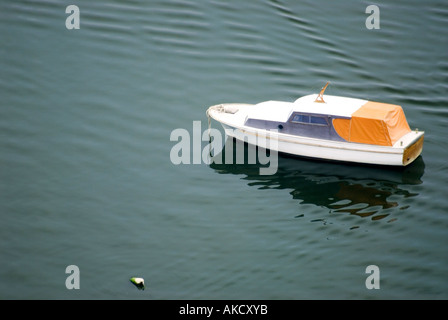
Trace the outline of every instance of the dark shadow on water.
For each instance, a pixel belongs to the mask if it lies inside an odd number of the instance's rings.
[[[248,185],[263,189],[274,189],[287,190],[291,196],[302,204],[312,204],[330,209],[331,212],[345,213],[359,216],[364,218],[368,217],[373,220],[380,220],[388,217],[386,221],[394,221],[397,217],[390,213],[402,212],[409,207],[404,199],[418,195],[411,186],[421,184],[425,166],[421,156],[408,167],[392,167],[360,165],[301,158],[282,154],[278,156],[278,171],[272,175],[260,175],[260,168],[270,165],[252,164],[247,164],[247,155],[250,151],[255,153],[257,148],[244,144],[245,160],[245,164],[219,164],[213,163],[209,166],[220,174],[245,175],[242,179],[247,181]],[[236,145],[241,143],[229,138],[220,154],[215,155],[215,159],[225,159],[225,150],[233,150],[234,161],[236,153]]]

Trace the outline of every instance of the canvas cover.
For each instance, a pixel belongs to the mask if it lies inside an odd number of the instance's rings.
[[[363,105],[351,115],[351,119],[334,119],[333,124],[336,131],[345,141],[386,146],[391,146],[405,134],[411,131],[401,106],[369,101]]]

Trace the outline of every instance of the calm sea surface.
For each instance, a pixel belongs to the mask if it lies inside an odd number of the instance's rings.
[[[0,9],[0,299],[448,299],[448,141],[448,3],[444,1],[374,1],[380,10],[380,29],[366,29],[368,1],[294,1],[290,0],[254,1],[2,1]],[[260,165],[172,164],[169,153],[176,142],[170,141],[170,133],[178,127],[193,132],[193,121],[201,121],[201,131],[207,128],[206,107],[223,102],[255,103],[267,100],[293,101],[300,96],[318,92],[327,81],[332,82],[326,93],[402,105],[411,127],[426,131],[423,155],[405,170],[337,164],[280,156],[276,175],[259,176]],[[66,29],[66,6],[76,4],[80,11],[80,29]],[[366,266],[375,265],[380,269],[380,289],[366,289]],[[66,268],[75,264],[80,269],[80,290],[66,288]],[[140,292],[128,281],[131,276],[145,277],[146,290]]]

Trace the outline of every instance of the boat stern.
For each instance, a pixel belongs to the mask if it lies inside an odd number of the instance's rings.
[[[407,134],[397,141],[394,147],[402,148],[402,166],[406,166],[413,162],[416,158],[417,159],[422,152],[423,148],[424,138],[424,131],[413,130]]]

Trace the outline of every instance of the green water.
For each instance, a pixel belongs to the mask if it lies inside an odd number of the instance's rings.
[[[444,1],[374,2],[380,10],[380,29],[366,29],[368,1],[12,1],[0,3],[0,227],[0,299],[448,299],[448,253],[447,146],[448,4]],[[259,165],[172,164],[170,133],[180,127],[192,132],[193,121],[201,121],[203,130],[207,129],[206,107],[223,102],[255,103],[267,100],[293,101],[300,96],[318,92],[327,81],[332,82],[325,93],[402,105],[411,127],[426,131],[423,155],[412,165],[402,170],[345,165],[280,156],[276,175],[259,176]],[[65,8],[73,3],[80,9],[80,29],[67,30]],[[371,264],[380,267],[380,289],[367,290],[365,269]],[[77,265],[80,271],[80,289],[66,288],[66,266]],[[128,281],[131,276],[145,277],[146,291],[138,290]]]

